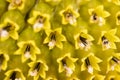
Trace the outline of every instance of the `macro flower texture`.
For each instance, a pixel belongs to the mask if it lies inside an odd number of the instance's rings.
[[[120,0],[0,0],[0,80],[120,80]]]

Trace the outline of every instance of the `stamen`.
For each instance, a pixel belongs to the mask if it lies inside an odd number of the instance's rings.
[[[109,79],[112,80],[116,80],[113,78]]]
[[[5,59],[3,54],[0,54],[0,70],[1,72],[1,67],[4,60]]]
[[[70,24],[74,24],[76,21],[76,19],[72,13],[73,12],[68,11],[70,12],[64,12],[64,15],[66,19]]]
[[[103,24],[103,18],[101,17],[99,17],[99,26],[102,26]]]
[[[88,72],[92,74],[93,73],[93,69],[92,66],[88,66]]]
[[[50,39],[52,40],[48,43],[48,46],[54,47],[56,42],[56,32],[52,32],[54,33],[51,33],[50,37],[51,35]]]
[[[73,73],[72,69],[68,67],[65,60],[62,60],[62,65],[63,63],[64,68],[66,71],[66,76],[68,76],[72,74]]]
[[[27,58],[30,58],[31,54],[30,53],[30,48],[31,50],[30,45],[27,45],[27,46],[24,53],[26,53],[23,55]]]
[[[23,80],[21,78],[17,78],[14,80]]]
[[[120,63],[120,60],[117,58],[113,56],[113,58],[111,60],[115,62],[117,64],[111,64],[111,70],[113,71],[116,65]]]
[[[30,72],[31,77],[32,76],[36,76],[38,72],[40,69],[40,62],[38,62],[33,70],[33,71]]]
[[[0,30],[0,37],[6,37],[10,34],[6,31],[8,30]]]
[[[43,27],[43,23],[36,23],[33,25],[33,29],[38,29]]]
[[[4,28],[0,30],[0,37],[4,37],[2,38],[7,37],[9,36],[9,31],[15,30],[14,29],[15,27],[9,23],[4,27]]]
[[[10,80],[15,80],[16,78],[16,72],[14,71],[10,77]]]
[[[118,14],[117,19],[120,20],[120,15],[119,16]]]
[[[21,78],[17,78],[14,80],[23,80]]]
[[[113,56],[112,60],[117,63],[120,63],[120,60],[117,58]]]
[[[19,6],[21,5],[22,1],[23,0],[13,0],[13,3]]]
[[[80,38],[79,36],[81,43],[82,41],[81,46],[83,47],[87,46],[88,42],[87,44],[87,39],[83,37],[80,36]]]
[[[93,73],[93,69],[91,65],[90,64],[89,58],[86,58],[85,61],[86,65],[88,69],[89,74],[90,73]]]
[[[90,41],[89,41],[85,38],[80,36],[79,39],[78,43],[79,47],[84,48],[86,50],[88,50],[89,49],[91,44]]]
[[[33,27],[34,29],[38,29],[43,27],[44,26],[44,22],[45,20],[42,16],[38,16],[36,22]]]
[[[92,15],[91,19],[92,17],[92,20],[97,21],[98,18],[96,13],[93,12]]]
[[[43,16],[38,16],[37,18],[37,22],[42,23],[44,23],[45,20]]]
[[[114,71],[116,64],[112,64],[114,65],[111,65],[111,70]]]
[[[94,12],[93,11],[91,18],[92,22],[93,20],[94,22],[99,24],[99,26],[102,26],[103,24],[103,18],[102,17],[98,17],[96,13]]]
[[[86,58],[85,60],[86,66],[90,66],[90,63],[89,58]]]
[[[102,43],[108,50],[110,47],[110,45],[108,40],[104,35],[102,38]]]
[[[66,76],[68,76],[72,74],[73,73],[72,69],[66,66],[64,66],[64,67],[66,71]]]
[[[9,4],[8,9],[12,9],[14,7],[20,6],[22,4],[22,0],[11,0],[13,1]]]
[[[67,61],[63,60],[62,61],[63,66],[66,66],[66,62]]]
[[[8,32],[14,29],[14,27],[10,24],[9,23],[2,29],[7,31],[8,31]]]

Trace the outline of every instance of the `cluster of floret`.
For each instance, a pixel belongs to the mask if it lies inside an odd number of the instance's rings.
[[[118,0],[0,0],[0,58],[0,79],[9,80],[119,80],[120,78],[120,49],[119,51],[120,45],[120,1]]]

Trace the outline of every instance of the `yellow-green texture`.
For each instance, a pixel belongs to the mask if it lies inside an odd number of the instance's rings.
[[[120,0],[0,0],[0,80],[120,80]]]

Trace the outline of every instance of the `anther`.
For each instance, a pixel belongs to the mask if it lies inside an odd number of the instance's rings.
[[[67,61],[63,60],[62,61],[63,66],[66,66],[66,62]]]
[[[117,19],[120,20],[120,15],[119,16],[118,14]]]
[[[70,24],[74,24],[76,22],[76,18],[74,16],[72,12],[68,11],[69,12],[65,12],[63,13],[66,19]]]
[[[82,41],[81,47],[83,44],[83,47],[87,46],[88,42],[87,44],[87,39],[85,38],[80,36],[80,38],[79,36],[81,43]]]
[[[40,62],[38,62],[35,67],[34,70],[35,68],[38,72],[40,68]]]
[[[15,71],[11,74],[10,79],[11,80],[15,80],[16,78],[16,72]]]
[[[97,14],[93,12],[92,15],[94,21],[96,21],[98,19]]]
[[[86,39],[86,38],[79,36],[79,38],[78,43],[79,47],[84,48],[86,50],[88,50],[90,48],[91,42]]]
[[[89,74],[90,73],[93,73],[93,69],[91,65],[90,64],[89,58],[86,58],[85,60],[86,66],[88,69]]]
[[[50,43],[49,41],[48,46],[54,47],[56,42],[56,32],[54,32],[50,34]]]
[[[0,37],[5,37],[9,36],[9,31],[14,30],[14,26],[12,26],[12,25],[8,23],[6,26],[1,29],[0,30]]]
[[[117,63],[120,63],[120,60],[117,58],[113,56],[112,60]]]
[[[86,66],[90,66],[90,63],[89,58],[86,58],[85,60]]]
[[[22,4],[22,0],[12,0],[12,1],[9,5],[8,9],[12,9],[14,7],[20,6]]]
[[[104,36],[101,38],[102,42],[102,43],[107,49],[110,48],[109,42],[107,38]]]
[[[42,16],[38,16],[36,21],[34,25],[33,26],[34,29],[42,28],[44,26],[44,22],[45,20]]]
[[[30,51],[31,49],[29,43],[26,47],[25,52],[24,53],[26,54],[24,54],[26,58],[30,58],[31,54],[30,56]]]
[[[113,78],[109,79],[112,80],[116,80]]]
[[[13,0],[13,3],[19,6],[22,4],[22,0]]]
[[[66,72],[66,76],[68,76],[72,74],[73,73],[72,69],[67,66],[65,58],[64,60],[63,58],[62,63],[64,68]]]
[[[1,67],[4,60],[5,59],[3,54],[0,54],[0,69],[1,71]]]
[[[8,23],[3,29],[4,30],[8,31],[8,32],[12,30],[13,30],[13,26],[12,25]]]
[[[36,64],[33,70],[33,71],[30,72],[31,77],[32,76],[36,76],[38,72],[40,69],[40,62],[36,63]]]

